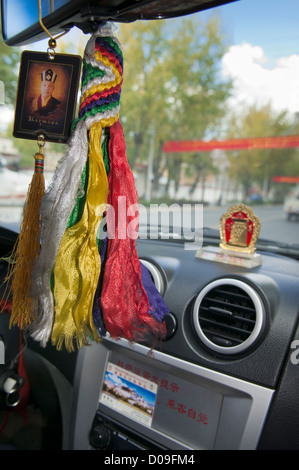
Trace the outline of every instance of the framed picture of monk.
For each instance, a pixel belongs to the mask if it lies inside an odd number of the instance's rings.
[[[80,56],[61,54],[55,54],[55,58],[51,60],[46,53],[26,51],[22,52],[18,88],[13,135],[18,138],[37,139],[42,133],[47,141],[65,143],[69,138],[71,124],[75,116],[81,71],[82,60]]]

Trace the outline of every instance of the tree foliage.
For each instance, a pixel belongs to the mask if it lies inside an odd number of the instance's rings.
[[[18,78],[18,72],[20,57],[20,49],[16,47],[10,47],[5,44],[2,38],[1,33],[1,27],[0,30],[0,79],[4,85],[4,94],[5,104],[15,104]]]
[[[167,165],[169,177],[175,180],[178,188],[181,164],[184,162],[191,167],[194,163],[187,154],[168,155],[163,157],[161,150],[164,142],[170,140],[202,139],[207,136],[216,135],[219,123],[225,112],[225,103],[230,91],[231,83],[221,79],[219,71],[220,61],[225,51],[225,43],[217,15],[212,17],[205,23],[201,23],[197,16],[165,23],[160,21],[150,22],[138,22],[133,25],[122,25],[120,38],[123,46],[125,64],[121,114],[126,136],[128,158],[131,165],[138,161],[147,161],[150,139],[155,139],[155,151],[153,167],[154,179],[158,180],[163,170]],[[193,160],[199,157],[193,155]]]
[[[232,152],[228,152],[228,156],[230,164],[229,169],[229,176],[234,180],[240,183],[243,188],[243,197],[246,199],[249,195],[250,191],[255,185],[262,189],[266,199],[270,190],[273,186],[272,179],[275,176],[292,176],[297,172],[299,175],[298,160],[298,150],[291,148],[284,149],[259,149],[241,150]],[[289,118],[286,111],[276,112],[272,109],[271,103],[261,107],[254,105],[245,109],[241,112],[236,112],[232,115],[229,126],[228,138],[272,137],[270,136],[289,135],[297,133],[293,123]]]

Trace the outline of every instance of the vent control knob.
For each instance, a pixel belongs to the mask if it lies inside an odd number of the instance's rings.
[[[109,448],[110,438],[111,438],[111,434],[110,430],[103,424],[99,423],[92,428],[90,435],[90,444],[93,448],[98,450],[102,449],[104,450]]]

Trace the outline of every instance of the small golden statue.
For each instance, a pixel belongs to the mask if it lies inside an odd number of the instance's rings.
[[[220,236],[221,242],[218,247],[213,246],[209,246],[199,249],[196,254],[196,258],[206,259],[206,260],[239,266],[250,269],[262,265],[262,259],[260,254],[255,253],[255,247],[260,231],[260,222],[258,218],[250,208],[243,204],[238,204],[229,208],[222,216],[220,220]]]

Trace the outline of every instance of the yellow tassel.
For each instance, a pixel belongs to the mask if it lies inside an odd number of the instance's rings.
[[[26,199],[23,218],[20,229],[20,233],[14,250],[12,256],[14,256],[11,274],[12,278],[11,290],[12,294],[12,309],[10,321],[10,326],[17,324],[23,329],[33,321],[33,303],[37,301],[31,297],[31,274],[34,262],[38,256],[40,248],[40,242],[39,238],[40,232],[40,210],[41,200],[45,191],[45,187],[43,170],[44,156],[41,152],[34,155],[35,161],[35,171],[29,187]]]

